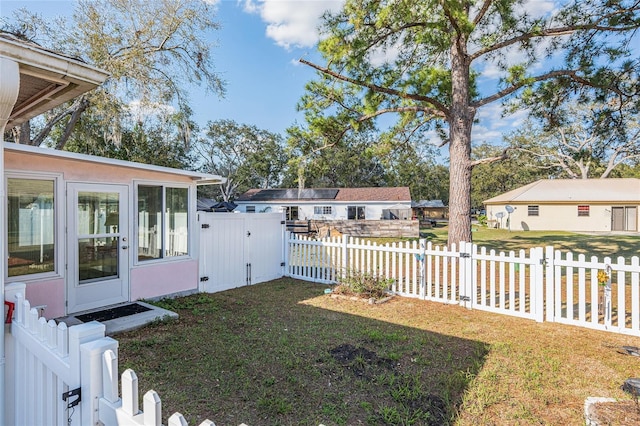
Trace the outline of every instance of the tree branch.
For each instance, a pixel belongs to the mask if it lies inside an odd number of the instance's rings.
[[[605,88],[604,86],[600,86],[593,83],[589,80],[583,77],[577,76],[577,70],[554,70],[541,75],[527,78],[523,81],[516,83],[511,86],[506,88],[487,97],[483,98],[471,103],[472,107],[478,108],[507,96],[530,84],[534,83],[560,77],[568,77],[572,80],[583,85],[595,88]],[[625,95],[619,88],[607,87],[615,93],[621,96]]]
[[[483,4],[475,18],[473,20],[473,24],[476,25],[482,20],[489,8],[493,2],[493,0],[485,0]]]
[[[45,126],[33,140],[28,144],[35,146],[41,145],[44,140],[49,134],[55,125],[68,115],[72,114],[79,106],[80,100],[76,100],[70,107],[64,110],[59,113],[54,117],[52,119],[48,120]]]
[[[442,103],[431,97],[414,94],[404,93],[397,90],[384,87],[378,85],[357,80],[332,71],[325,67],[321,67],[313,63],[301,58],[299,61],[304,64],[309,66],[321,72],[337,79],[343,81],[378,92],[401,97],[399,98],[409,99],[421,102],[426,102],[434,105],[435,109],[441,111],[447,118],[450,112],[448,108]]]
[[[73,112],[71,116],[69,121],[65,127],[65,131],[58,141],[56,145],[56,149],[61,150],[63,149],[72,132],[82,113],[86,110],[89,105],[88,99],[84,96],[82,96],[77,107]]]
[[[613,32],[623,32],[636,29],[635,25],[627,26],[605,26],[599,25],[599,23],[618,14],[619,13],[611,13],[603,16],[594,22],[589,24],[575,25],[562,27],[552,28],[533,33],[534,32],[527,33],[481,49],[470,55],[470,62],[488,53],[519,43],[525,42],[535,38],[555,37],[559,36],[572,34],[579,31],[586,31],[591,30]],[[637,5],[633,9],[637,9]],[[625,13],[629,11],[626,9]]]
[[[470,162],[470,167],[474,167],[481,164],[489,164],[495,162],[504,160],[508,158],[508,151],[512,150],[512,148],[506,148],[502,153],[501,155],[492,157],[489,157],[477,160]]]

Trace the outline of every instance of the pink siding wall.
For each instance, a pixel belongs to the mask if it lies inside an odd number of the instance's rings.
[[[125,167],[114,165],[91,163],[77,160],[54,158],[44,155],[38,155],[7,150],[5,154],[5,168],[9,171],[17,170],[63,173],[65,181],[115,183],[130,184],[133,179],[142,179],[177,182],[192,183],[192,179],[188,176],[176,175],[155,171],[141,170],[134,167]]]
[[[125,184],[130,186],[129,202],[132,202],[133,192],[132,184],[135,179],[154,181],[184,183],[193,184],[193,180],[188,176],[138,169],[132,164],[132,167],[92,163],[78,160],[47,157],[45,150],[42,154],[26,153],[5,150],[5,167],[7,171],[23,171],[63,173],[62,185],[70,181],[79,182],[92,182]],[[132,267],[130,277],[130,290],[131,300],[156,297],[192,290],[197,290],[199,281],[198,264],[196,260],[174,261]],[[25,276],[20,279],[26,283],[26,296],[33,305],[48,305],[44,313],[48,319],[66,315],[65,303],[66,297],[64,278],[30,282],[30,276]],[[67,200],[61,200],[59,214],[63,214]],[[64,257],[66,241],[58,240]],[[131,235],[136,234],[133,226],[135,222],[131,219]]]
[[[131,269],[131,301],[141,299],[158,297],[184,291],[194,290],[198,290],[198,262],[195,260],[187,260],[183,261],[178,261],[145,265],[135,267]]]
[[[32,306],[46,305],[44,312],[44,316],[49,319],[59,317],[65,315],[65,289],[64,278],[60,278],[43,281],[39,281],[29,282],[27,275],[23,281],[26,282],[26,297]]]

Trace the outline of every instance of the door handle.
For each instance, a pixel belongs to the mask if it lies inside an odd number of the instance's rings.
[[[124,250],[128,249],[128,246],[122,246],[123,251]]]

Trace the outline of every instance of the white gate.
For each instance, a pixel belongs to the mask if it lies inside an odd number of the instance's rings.
[[[258,214],[236,213],[214,213],[198,212],[200,231],[200,290],[206,292],[216,292],[275,279],[283,276],[285,226],[283,213],[262,213]]]

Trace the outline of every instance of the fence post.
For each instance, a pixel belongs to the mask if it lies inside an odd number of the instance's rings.
[[[547,246],[545,249],[545,276],[546,298],[544,305],[546,310],[546,320],[550,322],[555,321],[555,279],[554,275],[555,265],[554,266],[555,255],[553,246]]]
[[[84,343],[80,346],[81,358],[80,372],[82,395],[81,403],[83,407],[82,412],[82,425],[92,425],[97,424],[99,417],[99,405],[100,399],[103,395],[103,362],[103,355],[107,350],[111,350],[115,354],[117,354],[118,342],[110,337],[105,337]]]
[[[472,262],[471,249],[472,243],[469,243],[462,241],[459,247],[460,264],[459,271],[459,298],[461,303],[465,308],[470,309],[472,308],[472,301],[471,297],[472,293],[472,284],[473,279],[472,272]]]
[[[420,256],[419,260],[420,270],[420,290],[419,294],[420,298],[425,299],[426,297],[426,270],[425,266],[426,256],[426,247],[427,243],[426,239],[422,238],[419,241],[420,252],[419,256]]]
[[[285,226],[285,241],[283,251],[284,263],[284,267],[283,276],[290,277],[290,255],[289,257],[292,234],[290,231],[286,231],[286,224]]]
[[[534,282],[535,284],[533,288],[535,300],[535,304],[532,304],[535,310],[535,320],[538,322],[544,322],[544,263],[545,265],[544,256],[544,252],[542,247],[537,247],[533,249],[532,253],[535,257],[534,276]]]
[[[348,235],[343,235],[342,238],[342,269],[341,274],[346,276],[348,273],[350,259],[349,258],[349,251],[348,246],[350,238]]]

